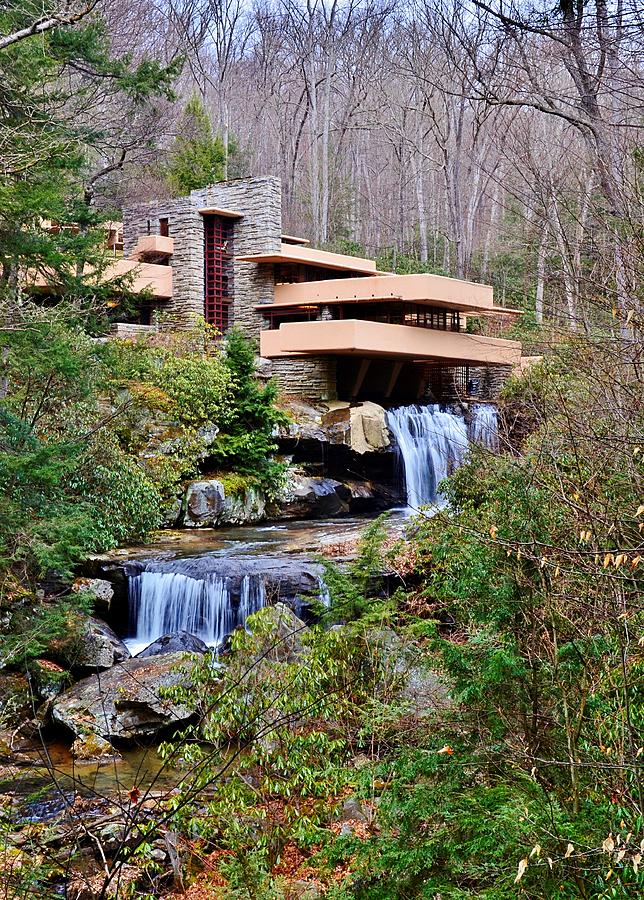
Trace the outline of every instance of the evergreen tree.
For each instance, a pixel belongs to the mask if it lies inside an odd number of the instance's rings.
[[[167,179],[172,192],[179,196],[187,194],[194,190],[222,180],[224,176],[225,148],[221,138],[214,134],[208,114],[203,104],[197,95],[193,95],[185,107],[179,126],[179,132],[170,153],[170,161],[167,171]]]
[[[75,24],[58,26],[38,35],[29,32],[31,4],[10,0],[0,8],[0,34],[7,36],[27,32],[0,51],[0,116],[4,125],[0,131],[0,251],[0,299],[11,304],[24,299],[24,289],[30,285],[48,285],[53,295],[82,300],[87,305],[100,305],[109,293],[99,278],[108,260],[103,257],[104,236],[96,210],[90,205],[93,185],[116,138],[110,134],[110,109],[117,105],[124,115],[135,116],[137,111],[160,95],[170,97],[179,65],[165,67],[148,58],[135,65],[130,57],[112,54],[106,26],[95,13]],[[46,13],[50,4],[41,5]]]

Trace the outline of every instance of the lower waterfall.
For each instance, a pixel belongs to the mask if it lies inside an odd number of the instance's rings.
[[[130,575],[128,581],[130,636],[125,642],[134,655],[162,636],[182,631],[195,635],[211,647],[219,647],[235,628],[244,625],[248,616],[262,608],[267,603],[264,579],[258,574],[246,575],[242,578],[237,604],[233,599],[231,578],[210,573],[199,579],[178,572],[144,570]]]
[[[395,438],[400,462],[404,476],[407,504],[410,509],[415,510],[422,506],[444,506],[445,502],[438,489],[440,483],[465,461],[471,440],[490,450],[498,450],[497,412],[495,407],[489,404],[477,404],[473,406],[469,430],[463,415],[443,410],[437,404],[400,407],[389,411],[387,415],[388,426]]]

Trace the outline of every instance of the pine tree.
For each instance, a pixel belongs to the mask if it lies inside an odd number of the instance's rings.
[[[167,181],[174,194],[180,196],[223,179],[224,175],[225,149],[221,138],[214,134],[208,114],[203,104],[197,95],[193,95],[185,107],[179,126],[179,132],[170,153],[170,161],[167,171]]]

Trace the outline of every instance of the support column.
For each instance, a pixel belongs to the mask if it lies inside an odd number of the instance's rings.
[[[387,388],[385,394],[385,398],[389,399],[394,389],[398,379],[403,367],[403,362],[397,361],[393,365]]]
[[[363,359],[360,364],[359,370],[356,377],[351,396],[352,399],[356,397],[362,386],[371,363],[371,359]]]

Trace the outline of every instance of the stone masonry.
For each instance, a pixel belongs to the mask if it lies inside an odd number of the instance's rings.
[[[282,393],[286,395],[303,396],[311,399],[330,400],[337,399],[337,366],[335,357],[307,357],[277,358],[272,360],[272,370]]]
[[[171,259],[173,270],[173,298],[160,307],[171,323],[181,327],[189,326],[191,320],[203,315],[204,281],[204,241],[203,218],[198,209],[219,208],[238,212],[242,215],[234,220],[233,251],[235,255],[279,251],[281,243],[281,188],[279,179],[272,177],[260,177],[237,181],[220,183],[192,192],[188,197],[135,205],[124,209],[124,254],[133,252],[140,235],[160,233],[160,219],[168,219],[169,235],[174,239],[174,253]],[[241,325],[250,336],[258,337],[263,317],[253,307],[263,301],[272,302],[274,289],[271,267],[234,260],[233,300],[229,323]]]
[[[128,256],[134,249],[140,235],[160,233],[160,219],[167,219],[169,236],[174,240],[174,252],[170,261],[173,268],[173,298],[159,307],[165,320],[171,326],[185,327],[204,313],[204,237],[203,218],[198,209],[218,208],[238,212],[242,215],[234,220],[233,252],[235,256],[279,251],[281,246],[281,188],[279,179],[272,177],[258,177],[244,180],[216,184],[193,192],[187,197],[134,205],[124,209],[124,253]],[[233,300],[230,311],[229,323],[241,326],[250,337],[258,338],[261,329],[268,324],[255,305],[272,302],[274,295],[274,277],[272,265],[234,260]],[[303,359],[294,357],[274,360],[272,368],[282,393],[329,399],[336,398],[336,361],[326,357]],[[331,318],[330,310],[322,310],[321,318]]]

